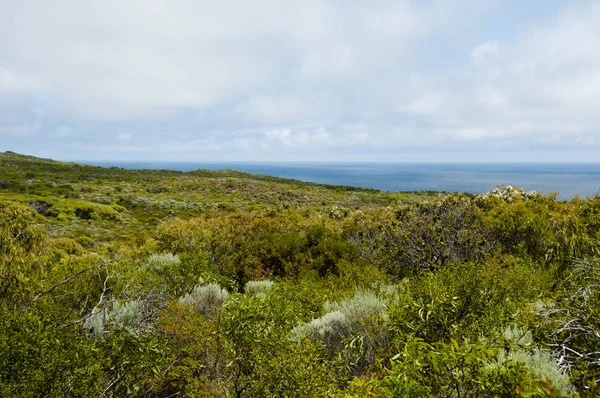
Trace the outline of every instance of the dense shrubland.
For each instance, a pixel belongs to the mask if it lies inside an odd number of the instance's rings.
[[[323,186],[232,172],[125,171],[61,163],[4,153],[0,159],[0,396],[240,396],[351,396],[414,397],[521,396],[525,397],[598,396],[600,375],[600,197],[568,200],[500,186],[486,195],[393,193]]]

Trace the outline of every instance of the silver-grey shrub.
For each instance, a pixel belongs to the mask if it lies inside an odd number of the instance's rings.
[[[387,311],[387,307],[384,303],[381,298],[373,293],[360,293],[349,299],[342,301],[338,308],[339,311],[343,313],[349,318],[355,321],[365,320],[373,316],[380,317],[384,316]]]
[[[559,366],[557,362],[547,350],[536,348],[530,351],[523,349],[515,349],[508,352],[501,350],[494,362],[488,364],[488,368],[496,368],[505,369],[509,368],[515,364],[521,364],[527,371],[532,373],[538,379],[544,381],[549,381],[554,389],[555,396],[564,397],[574,396],[575,392],[573,385],[569,382],[567,368]]]
[[[148,272],[162,273],[167,272],[179,266],[181,262],[178,255],[174,255],[170,253],[165,254],[154,254],[150,256],[144,264],[142,268],[143,271]]]
[[[387,308],[384,302],[375,294],[362,292],[349,299],[343,301],[339,304],[325,303],[326,314],[319,318],[313,320],[307,324],[298,325],[292,332],[292,338],[296,340],[300,340],[305,337],[311,337],[322,341],[328,345],[339,345],[343,339],[353,334],[362,332],[367,325],[374,319],[384,319],[386,314]]]
[[[536,379],[550,382],[555,391],[556,396],[563,397],[574,396],[575,390],[573,386],[568,379],[568,368],[565,366],[561,366],[548,350],[534,347],[534,342],[532,334],[529,330],[514,325],[508,327],[503,330],[502,334],[505,340],[503,344],[505,349],[499,351],[498,355],[494,360],[487,364],[488,369],[494,369],[503,370],[512,368],[517,364],[521,365],[529,373],[534,375]]]
[[[101,309],[96,309],[88,316],[82,327],[97,338],[102,339],[106,334],[107,325],[115,325],[121,328],[127,329],[131,334],[138,334],[142,321],[142,312],[141,303],[136,300],[126,302],[122,305],[116,302]]]
[[[88,316],[83,325],[83,328],[90,333],[97,339],[103,339],[105,334],[107,320],[105,308],[101,310],[95,310]]]
[[[266,293],[274,286],[274,282],[269,280],[263,280],[259,281],[248,281],[245,285],[244,290],[247,294],[251,295],[258,294],[262,294]]]
[[[178,300],[180,303],[186,305],[194,305],[198,311],[204,314],[212,313],[218,309],[228,297],[228,292],[215,283],[212,283],[207,285],[196,285],[191,293],[186,294]]]
[[[115,303],[112,310],[109,314],[109,319],[119,326],[127,329],[133,332],[139,328],[142,320],[142,310],[140,302],[136,300],[131,300],[122,305]]]
[[[336,310],[327,313],[321,317],[313,320],[306,324],[299,325],[292,330],[292,339],[298,341],[307,336],[321,341],[330,347],[339,344],[341,340],[351,334],[352,330],[351,320],[341,311]]]
[[[324,344],[330,355],[339,355],[346,364],[350,376],[357,376],[362,374],[374,363],[376,350],[385,346],[388,335],[388,329],[386,325],[387,317],[387,306],[383,299],[374,293],[366,292],[359,292],[353,297],[345,300],[338,304],[326,303],[324,307],[326,312],[322,317],[315,319],[308,323],[296,326],[291,333],[291,338],[296,341],[300,341],[305,338],[309,338],[315,341],[319,341]]]

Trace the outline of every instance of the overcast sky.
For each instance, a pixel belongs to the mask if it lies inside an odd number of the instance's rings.
[[[600,152],[600,1],[446,0],[251,0],[101,0],[0,0],[0,149],[64,160],[283,161],[598,161]]]

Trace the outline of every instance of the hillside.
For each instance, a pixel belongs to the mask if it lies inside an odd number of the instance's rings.
[[[0,153],[0,205],[15,202],[25,204],[40,203],[44,208],[42,214],[48,216],[45,220],[58,235],[66,233],[64,220],[69,219],[69,229],[92,234],[96,238],[113,240],[116,236],[125,238],[133,231],[149,231],[167,217],[189,218],[204,212],[217,211],[231,212],[238,211],[267,211],[285,208],[307,208],[325,210],[333,206],[348,208],[369,207],[413,202],[438,197],[437,193],[386,193],[375,190],[341,186],[324,185],[230,170],[198,170],[187,173],[169,170],[128,170],[114,167],[108,168],[53,161],[9,152]],[[118,232],[112,226],[114,221],[118,222]],[[90,231],[89,225],[96,227]]]
[[[229,170],[215,171],[128,170],[67,163],[6,152],[0,154],[0,353],[0,396],[144,396],[330,397],[598,396],[600,375],[600,263],[600,197],[568,201],[502,186],[482,196],[428,192],[401,193],[309,183]]]

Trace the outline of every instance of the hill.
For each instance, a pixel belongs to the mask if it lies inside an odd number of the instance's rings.
[[[324,185],[230,170],[197,170],[189,172],[166,170],[129,170],[113,167],[108,168],[61,162],[7,152],[0,154],[0,203],[18,202],[25,204],[37,203],[43,214],[50,217],[45,219],[51,224],[56,224],[51,217],[69,218],[73,229],[77,229],[82,220],[91,221],[111,239],[115,238],[114,232],[104,221],[120,221],[119,236],[126,236],[132,230],[149,230],[167,217],[189,217],[213,210],[233,211],[270,210],[280,208],[328,207],[337,206],[350,208],[389,205],[434,198],[439,195],[431,192],[423,193],[386,193],[376,190],[342,186]]]

